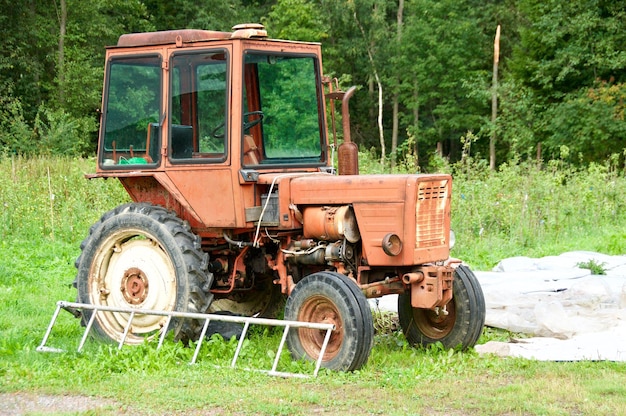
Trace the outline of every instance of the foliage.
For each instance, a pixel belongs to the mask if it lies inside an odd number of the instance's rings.
[[[263,22],[272,37],[323,42],[326,74],[359,86],[351,105],[353,138],[363,149],[381,154],[380,121],[384,145],[388,147],[393,126],[398,126],[400,149],[390,158],[428,170],[427,162],[436,149],[453,162],[462,158],[462,139],[469,131],[477,138],[471,147],[474,158],[487,158],[489,138],[496,132],[498,164],[537,156],[546,160],[560,157],[561,146],[570,148],[571,163],[579,165],[602,162],[625,147],[624,95],[626,80],[626,7],[623,2],[586,0],[563,2],[556,0],[457,1],[447,0],[388,1],[376,0],[231,0],[224,2],[174,0],[166,2],[151,0],[97,0],[90,2],[63,0],[67,5],[65,36],[61,37],[63,20],[58,2],[0,0],[0,32],[5,40],[0,47],[0,148],[22,154],[69,151],[79,155],[95,150],[95,110],[100,106],[104,46],[114,44],[120,34],[141,31],[193,28],[229,31],[238,22]],[[491,123],[490,108],[493,35],[498,24],[502,27],[498,118]],[[67,143],[53,144],[50,151],[50,138],[76,143],[69,147]],[[39,122],[52,132],[41,135]]]
[[[0,95],[0,151],[11,151],[18,148],[25,153],[33,153],[36,149],[36,142],[32,140],[32,131],[25,119],[22,103],[19,98],[14,97],[10,93]]]
[[[82,156],[88,154],[92,151],[97,129],[96,121],[90,117],[81,117],[77,118],[60,109],[53,110],[41,104],[31,127],[25,120],[21,104],[17,99],[9,102],[3,113],[7,116],[0,119],[0,152],[27,155],[55,155]]]
[[[87,181],[83,175],[95,170],[95,161],[91,159],[73,159],[66,157],[44,157],[26,158],[18,156],[0,158],[0,202],[3,208],[0,218],[0,239],[7,244],[15,239],[33,241],[50,238],[76,245],[86,236],[86,232],[102,213],[105,206],[111,208],[127,201],[128,197],[119,182],[99,180]]]
[[[589,269],[593,275],[605,275],[606,273],[604,266],[605,266],[605,263],[600,263],[592,259],[587,262],[581,262],[576,265],[580,268],[587,269]]]
[[[531,144],[544,143],[545,158],[558,157],[560,146],[567,145],[574,155],[582,154],[577,163],[604,160],[613,153],[622,151],[626,134],[623,110],[624,83],[626,79],[626,37],[621,29],[626,23],[626,7],[623,3],[586,0],[572,2],[524,0],[518,3],[525,22],[520,29],[520,42],[516,47],[511,60],[511,77],[523,87],[532,92],[525,104],[527,112],[533,120],[533,139]],[[503,128],[514,128],[508,134],[515,135],[516,129],[508,123]]]
[[[35,0],[27,2],[10,2],[1,0],[0,32],[7,41],[0,46],[0,89],[3,103],[8,102],[9,106],[0,110],[0,150],[21,154],[55,153],[59,154],[82,155],[95,149],[96,111],[99,107],[102,84],[104,46],[114,44],[121,33],[154,29],[146,21],[145,9],[140,1],[100,0],[87,3],[69,0],[67,10],[67,33],[64,44],[64,64],[59,63],[60,10],[52,3]]]
[[[552,161],[542,170],[533,162],[508,165],[502,165],[497,175],[485,175],[485,167],[466,171],[455,169],[455,196],[453,200],[453,225],[458,235],[462,235],[458,250],[480,247],[490,236],[501,242],[500,248],[494,253],[485,253],[480,256],[489,255],[492,266],[503,254],[507,256],[524,255],[543,256],[558,247],[563,251],[586,249],[617,254],[622,252],[612,252],[609,243],[612,237],[622,235],[617,228],[608,227],[603,230],[596,229],[598,224],[619,224],[625,221],[624,210],[626,205],[623,170],[618,170],[608,162],[603,165],[593,164],[586,168],[577,168],[565,165],[560,161]],[[589,239],[576,238],[589,231]]]
[[[438,142],[446,142],[448,148],[446,152],[458,155],[458,138],[468,130],[478,132],[485,123],[485,118],[488,113],[486,105],[489,101],[486,81],[490,76],[485,69],[484,57],[488,55],[489,39],[476,26],[479,11],[470,2],[446,1],[440,2],[418,1],[408,7],[399,60],[397,64],[400,73],[399,86],[404,105],[412,111],[405,115],[410,123],[409,131],[417,137],[419,145],[432,150]],[[413,118],[413,110],[420,115]],[[455,24],[449,23],[452,18]]]
[[[316,4],[308,0],[277,0],[271,9],[266,18],[262,19],[263,24],[272,36],[279,39],[289,39],[293,40],[323,42],[328,36],[328,28],[322,16],[316,9]]]
[[[262,0],[253,2],[245,0],[214,1],[208,0],[189,1],[183,0],[172,0],[165,2],[158,0],[142,0],[141,2],[146,8],[151,17],[151,21],[157,30],[171,30],[189,28],[225,31],[230,31],[233,26],[237,24],[251,22],[259,22],[262,16],[266,15],[268,9],[272,2]]]
[[[550,107],[545,113],[545,131],[547,135],[545,150],[551,154],[556,154],[561,146],[567,146],[574,155],[578,156],[580,162],[587,164],[599,159],[608,157],[613,154],[622,152],[626,144],[626,124],[623,101],[626,94],[626,84],[614,84],[600,83],[588,89],[582,89],[570,94],[561,102]]]

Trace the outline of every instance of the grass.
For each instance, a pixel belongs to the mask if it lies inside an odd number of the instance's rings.
[[[520,255],[535,257],[559,254],[565,251],[578,250],[598,251],[608,254],[622,254],[626,252],[626,229],[618,225],[626,223],[626,182],[624,172],[611,166],[592,165],[579,170],[553,162],[540,170],[535,163],[530,162],[511,166],[503,166],[496,175],[478,166],[468,173],[458,167],[454,168],[453,225],[457,235],[459,257],[468,259],[471,265],[482,270],[494,265],[499,259]]]
[[[375,318],[379,332],[367,366],[355,373],[322,372],[318,378],[306,380],[271,378],[262,374],[226,368],[236,344],[214,338],[203,346],[197,365],[188,365],[194,350],[168,341],[159,352],[151,345],[122,348],[90,341],[82,353],[45,354],[34,351],[41,341],[57,300],[74,300],[74,263],[89,226],[105,211],[127,200],[117,181],[85,180],[82,175],[93,170],[93,160],[44,159],[0,159],[0,201],[5,208],[0,215],[0,393],[26,392],[39,394],[93,396],[103,401],[105,407],[84,414],[110,415],[119,414],[244,414],[291,415],[319,413],[334,415],[386,414],[485,415],[609,415],[626,414],[626,364],[607,362],[548,362],[487,356],[438,348],[412,349],[394,327],[393,318],[383,314]],[[490,174],[478,165],[455,172],[453,226],[458,237],[454,254],[478,269],[489,269],[501,258],[517,255],[541,256],[576,249],[622,254],[626,251],[625,180],[622,171],[597,166],[580,171],[558,166],[540,170],[523,164]],[[257,330],[244,350],[242,365],[268,368],[280,339],[280,332]],[[75,352],[83,331],[77,320],[63,311],[49,343]],[[512,334],[487,327],[478,343],[508,339]],[[281,361],[284,371],[308,370],[307,364],[292,362],[286,355]]]

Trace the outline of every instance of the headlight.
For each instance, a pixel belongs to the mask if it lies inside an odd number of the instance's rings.
[[[452,230],[450,230],[449,244],[449,248],[452,249],[455,244],[455,240],[456,240],[454,231]]]

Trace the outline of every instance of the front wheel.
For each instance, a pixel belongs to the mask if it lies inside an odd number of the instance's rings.
[[[147,309],[204,313],[209,306],[212,296],[209,291],[214,277],[207,270],[208,255],[201,250],[199,237],[191,232],[187,223],[162,207],[141,203],[130,203],[118,207],[104,214],[98,223],[91,227],[89,235],[81,245],[82,252],[76,261],[77,275],[74,285],[78,290],[78,302],[100,306],[108,306],[135,309]],[[93,326],[96,336],[117,342],[121,341],[131,315],[125,312],[97,312]],[[160,333],[165,323],[165,317],[152,315],[136,315],[132,321],[131,329],[124,341],[129,344],[137,344]],[[173,319],[169,326],[177,339],[187,341],[198,338],[201,327],[196,320]],[[82,313],[84,324],[89,320],[93,312],[87,309]]]
[[[453,298],[445,307],[437,310],[413,308],[411,304],[410,292],[399,295],[398,302],[398,308],[399,322],[407,340],[412,345],[421,345],[425,346],[439,342],[446,348],[455,348],[459,346],[464,349],[474,346],[482,332],[485,319],[485,305],[484,296],[480,285],[472,271],[464,265],[460,265],[455,271],[453,285]]]
[[[356,284],[344,275],[333,272],[318,272],[307,276],[297,283],[286,303],[285,320],[335,324],[335,328],[332,333],[326,350],[322,359],[322,367],[334,370],[349,371],[360,369],[367,361],[372,347],[374,330],[372,315],[367,300]],[[300,328],[289,331],[287,345],[294,359],[306,359],[314,362],[319,358],[326,331]]]

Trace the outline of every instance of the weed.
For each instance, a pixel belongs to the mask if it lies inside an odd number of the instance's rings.
[[[601,263],[600,263],[593,259],[588,260],[590,261],[585,262],[581,262],[577,263],[577,267],[585,269],[589,269],[593,275],[605,275],[606,273],[604,266],[607,264],[603,262]]]
[[[392,312],[388,311],[383,311],[377,310],[373,312],[373,322],[376,335],[377,334],[390,334],[398,331],[399,326],[399,322],[397,313]]]

